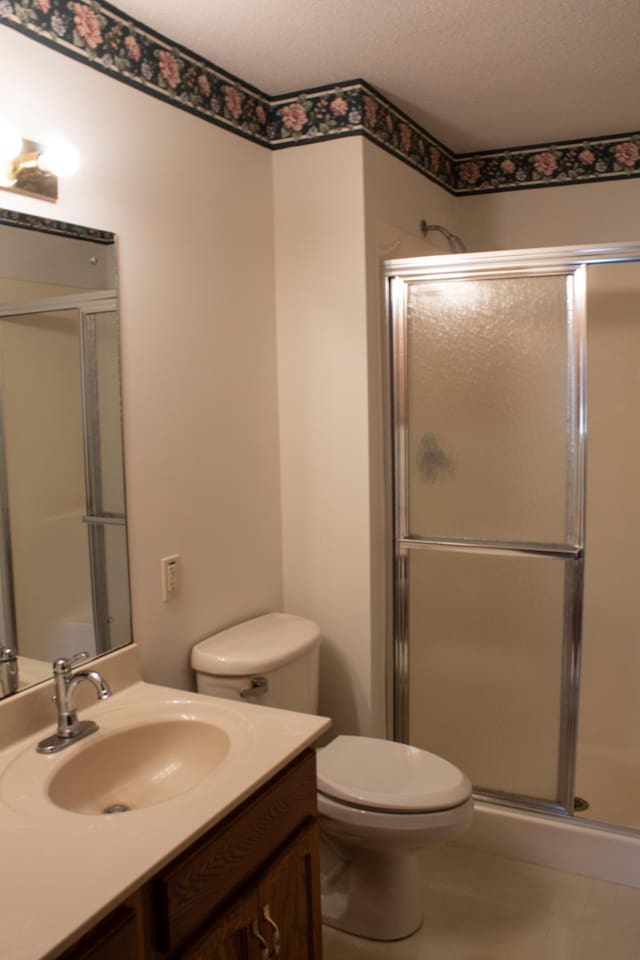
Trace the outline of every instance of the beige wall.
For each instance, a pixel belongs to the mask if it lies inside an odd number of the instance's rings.
[[[375,229],[382,224],[394,229],[402,242],[396,251],[381,238],[377,253],[382,258],[417,256],[450,252],[445,238],[440,233],[430,233],[426,242],[421,236],[420,223],[424,218],[428,223],[443,225],[453,233],[461,233],[466,223],[462,209],[457,200],[446,191],[385,151],[365,140],[363,145],[364,172],[366,195],[366,209],[368,240],[373,241]]]
[[[501,194],[456,199],[455,204],[460,206],[462,220],[460,228],[469,250],[512,249],[533,247],[607,243],[640,240],[640,178],[602,183],[513,191]]]
[[[6,116],[30,136],[55,126],[81,151],[82,167],[72,181],[63,182],[57,206],[3,192],[1,205],[115,231],[119,240],[126,462],[134,635],[141,647],[145,678],[189,687],[188,650],[194,642],[218,627],[282,605],[273,274],[273,220],[270,152],[108,78],[10,30],[3,29],[0,79],[12,97],[2,106]],[[163,605],[160,592],[160,558],[173,552],[182,556],[180,597]]]
[[[367,331],[362,143],[358,138],[274,153],[274,180],[282,496],[284,593],[286,610],[316,619],[324,635],[320,673],[320,709],[334,718],[336,732],[371,731],[371,624],[369,467]]]
[[[106,244],[15,228],[2,224],[0,228],[0,292],[4,301],[69,294],[89,290],[106,290],[114,287],[116,280],[115,248],[113,244]],[[49,216],[53,216],[50,205],[46,204],[49,211]],[[27,290],[31,283],[33,290]]]

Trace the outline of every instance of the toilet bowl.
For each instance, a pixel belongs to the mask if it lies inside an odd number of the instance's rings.
[[[318,753],[318,804],[321,827],[322,890],[323,922],[356,935],[382,940],[400,939],[415,933],[422,921],[422,892],[417,854],[429,843],[453,837],[470,826],[473,807],[470,780],[452,764],[428,752],[399,743],[363,737],[339,736]]]
[[[471,781],[451,763],[426,751],[397,742],[357,736],[339,736],[318,751],[318,805],[321,833],[322,922],[351,933],[377,940],[401,939],[412,934],[422,924],[422,894],[417,853],[430,842],[447,839],[469,828],[473,807]],[[272,613],[232,627],[193,646],[191,661],[199,692],[310,713],[317,713],[319,628],[311,621],[293,615]]]

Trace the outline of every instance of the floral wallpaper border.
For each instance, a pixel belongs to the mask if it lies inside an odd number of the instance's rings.
[[[115,235],[110,232],[42,217],[8,209],[0,208],[0,225],[17,227],[70,238],[90,241],[95,243],[112,244],[115,240]]]
[[[0,23],[16,30],[121,81],[264,145],[268,144],[269,98],[256,89],[192,52],[164,37],[107,3],[94,0],[0,0]]]
[[[270,146],[276,149],[340,136],[363,135],[417,169],[422,173],[449,190],[453,189],[455,166],[454,156],[448,149],[364,81],[354,80],[340,84],[272,99],[271,105]]]
[[[550,145],[542,144],[456,157],[455,180],[452,185],[454,194],[463,195],[518,189],[526,187],[555,186],[626,178],[632,176],[640,176],[640,131],[612,136],[562,142]]]
[[[266,147],[277,149],[355,135],[366,137],[456,195],[600,181],[640,176],[640,132],[549,144],[532,145],[461,155],[455,154],[361,79],[273,98],[123,13],[103,0],[0,0],[0,24],[14,29],[115,78]]]

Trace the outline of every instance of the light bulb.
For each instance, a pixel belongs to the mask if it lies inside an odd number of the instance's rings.
[[[21,154],[23,145],[23,140],[18,130],[14,127],[8,124],[0,123],[0,163],[9,163]]]
[[[17,179],[14,175],[8,172],[13,166],[7,163],[0,166],[0,187],[3,188],[10,188],[16,185]],[[4,165],[5,170],[1,169]]]
[[[74,147],[62,140],[54,140],[46,147],[38,159],[38,166],[42,171],[47,172],[59,177],[63,177],[68,176],[76,172],[80,164],[80,159],[77,151]]]

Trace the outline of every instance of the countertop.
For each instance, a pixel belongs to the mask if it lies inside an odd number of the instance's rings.
[[[0,957],[7,960],[40,960],[56,956],[119,902],[206,831],[322,734],[330,724],[325,718],[225,700],[137,682],[104,701],[80,711],[80,718],[96,720],[101,731],[53,756],[38,755],[34,748],[43,735],[52,732],[54,716],[49,727],[0,750],[0,842],[2,869],[0,884]],[[53,804],[47,797],[47,784],[63,762],[76,751],[88,748],[92,741],[129,722],[152,722],[171,711],[173,715],[217,723],[231,731],[231,748],[225,760],[196,787],[170,800],[124,814],[90,815],[69,812]]]

